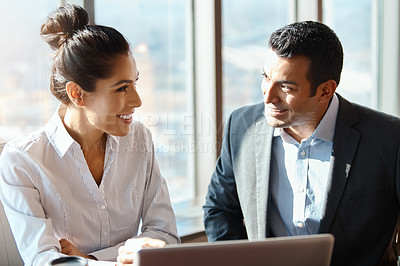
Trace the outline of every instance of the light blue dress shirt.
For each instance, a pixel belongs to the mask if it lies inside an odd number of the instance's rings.
[[[300,144],[282,129],[275,128],[274,133],[271,164],[271,185],[270,189],[272,196],[271,227],[273,235],[278,236],[296,235],[317,234],[320,223],[325,207],[325,203],[329,173],[332,146],[338,108],[338,97],[334,95],[327,111],[314,132],[308,139],[303,139]]]

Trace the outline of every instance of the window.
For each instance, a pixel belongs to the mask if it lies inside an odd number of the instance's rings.
[[[25,135],[45,124],[53,113],[58,103],[49,91],[51,50],[47,44],[40,37],[40,28],[46,17],[49,13],[57,7],[57,1],[52,0],[30,1],[3,1],[1,7],[3,11],[0,17],[0,31],[3,35],[0,39],[0,143],[6,142],[12,138]]]
[[[377,28],[372,24],[377,21],[375,17],[372,0],[355,0],[351,1],[343,0],[325,0],[323,8],[323,21],[335,31],[342,43],[344,51],[344,65],[340,83],[338,87],[337,92],[349,100],[364,105],[377,108],[377,75],[375,66],[377,65],[376,57],[376,53],[373,49],[376,45],[377,41],[373,30]]]
[[[290,0],[281,1],[269,0],[250,0],[246,1],[238,0],[222,0],[222,36],[223,84],[223,116],[226,118],[232,110],[244,105],[262,102],[263,97],[261,92],[262,70],[265,62],[265,55],[268,48],[268,42],[270,34],[275,30],[289,23],[290,21]]]
[[[192,69],[191,24],[191,1],[185,0],[135,0],[103,0],[94,2],[95,24],[114,27],[126,36],[132,47],[137,63],[140,74],[138,84],[138,90],[144,104],[137,111],[139,120],[148,126],[153,135],[154,144],[161,170],[167,181],[172,201],[176,210],[184,202],[192,200],[194,196],[194,131]]]

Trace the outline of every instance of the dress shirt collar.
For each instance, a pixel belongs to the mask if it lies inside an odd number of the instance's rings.
[[[108,134],[107,137],[107,143],[109,144],[109,148],[113,151],[116,151],[119,146],[119,143],[120,137],[115,136],[111,135]]]
[[[71,146],[74,145],[80,146],[69,134],[65,127],[63,123],[63,118],[65,114],[67,106],[62,104],[57,108],[57,110],[53,115],[45,127],[45,131],[48,138],[50,142],[60,157],[63,157]],[[115,151],[118,146],[119,142],[119,137],[110,135],[109,134],[107,138],[107,142],[111,150]]]
[[[70,136],[63,123],[62,118],[64,117],[67,106],[62,104],[57,108],[57,111],[53,115],[45,127],[45,131],[48,138],[50,142],[53,146],[59,156],[63,157],[72,144],[77,142]]]
[[[331,102],[326,112],[316,129],[311,136],[311,138],[318,138],[326,141],[333,142],[334,133],[336,122],[337,114],[339,106],[339,101],[337,96],[335,92],[332,98]],[[274,137],[281,136],[286,141],[290,143],[294,142],[298,143],[294,139],[281,128],[274,128]]]

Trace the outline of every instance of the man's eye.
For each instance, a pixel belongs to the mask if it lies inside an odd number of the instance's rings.
[[[293,91],[293,88],[289,87],[285,85],[281,85],[281,87],[283,91],[288,92]]]

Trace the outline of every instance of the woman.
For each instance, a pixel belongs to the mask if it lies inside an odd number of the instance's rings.
[[[67,4],[55,10],[41,27],[41,36],[55,50],[51,79],[51,91],[61,103],[57,111],[46,126],[27,137],[7,143],[0,158],[0,189],[1,199],[21,255],[26,265],[44,265],[55,258],[67,255],[76,255],[93,259],[115,261],[120,247],[129,239],[129,243],[137,242],[139,246],[162,246],[166,243],[178,243],[177,230],[166,183],[162,177],[156,160],[150,132],[141,123],[132,121],[132,114],[142,103],[136,89],[139,72],[127,41],[118,31],[109,27],[88,25],[88,13],[77,5]],[[142,232],[137,236],[140,222]],[[126,247],[127,253],[132,250]]]

